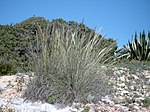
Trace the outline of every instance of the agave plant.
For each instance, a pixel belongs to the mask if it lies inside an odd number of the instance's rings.
[[[141,61],[146,61],[150,60],[150,32],[148,33],[148,37],[146,37],[146,35],[144,31],[141,33],[140,34],[140,35],[139,39],[137,33],[135,33],[135,37],[133,39],[132,37],[132,42],[129,41],[127,45],[124,45],[124,48],[119,51],[120,53],[119,58],[123,58],[124,57],[128,59],[133,59]]]

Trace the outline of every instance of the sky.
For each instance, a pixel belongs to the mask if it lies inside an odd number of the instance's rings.
[[[36,16],[40,16],[44,17],[49,20],[61,18],[67,21],[75,21],[79,23],[83,21],[84,19],[84,24],[90,28],[94,29],[96,26],[97,30],[101,29],[102,30],[98,33],[105,35],[106,38],[112,38],[117,41],[119,47],[121,47],[129,42],[127,41],[130,40],[136,31],[138,34],[144,30],[147,34],[149,30],[150,32],[150,0],[0,0],[0,24],[4,25],[9,24],[15,24],[23,21],[34,15]]]

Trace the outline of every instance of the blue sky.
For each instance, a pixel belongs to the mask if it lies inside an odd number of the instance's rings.
[[[98,28],[96,29],[102,28],[101,34],[106,34],[106,38],[110,37],[118,41],[118,46],[120,47],[128,42],[128,40],[131,40],[132,35],[137,31],[138,33],[144,30],[147,32],[150,31],[150,0],[0,0],[0,24],[14,24],[22,21],[25,20],[34,15],[37,16],[42,16],[51,21],[52,19],[61,18],[68,21],[72,21],[81,22],[84,18],[84,22],[88,27],[93,28]]]

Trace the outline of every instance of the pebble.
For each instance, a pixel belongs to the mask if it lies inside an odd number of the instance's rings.
[[[107,96],[103,97],[102,96],[101,101],[102,101],[106,103],[112,105],[110,106],[114,105],[114,102],[110,100],[111,99]]]
[[[137,112],[141,112],[139,106],[134,105],[134,107],[133,107],[136,111]]]
[[[124,90],[123,91],[122,90],[120,94],[123,95],[128,95],[130,93],[128,91]]]
[[[150,71],[145,71],[142,73],[140,73],[138,72],[134,74],[130,74],[129,70],[127,68],[123,68],[117,69],[119,68],[114,68],[113,71],[114,77],[111,78],[111,82],[112,81],[114,85],[113,85],[116,89],[116,93],[112,96],[108,96],[102,97],[100,103],[95,105],[88,104],[87,106],[91,106],[89,107],[91,108],[89,112],[94,112],[95,107],[96,108],[100,110],[104,110],[112,112],[121,112],[119,111],[127,112],[132,108],[133,110],[131,111],[136,112],[148,112],[150,111],[146,108],[142,107],[142,103],[145,98],[146,97],[150,97],[149,85],[148,84],[150,83]],[[49,112],[76,112],[80,111],[76,108],[75,107],[77,106],[83,111],[86,106],[87,105],[82,105],[79,103],[74,103],[72,107],[67,107],[59,109],[54,105],[46,104],[48,103],[28,102],[23,102],[23,99],[15,99],[11,101],[11,103],[10,107],[15,107],[17,111],[17,109],[22,109],[23,112],[27,111],[34,112],[42,112],[40,111]],[[4,80],[1,84],[0,82],[0,91],[5,91],[6,87],[7,89],[8,81],[8,76],[7,78],[3,77],[5,81]],[[5,105],[9,102],[5,99],[5,100],[0,97],[0,107],[1,105]],[[21,73],[16,76],[14,76],[14,78],[22,76],[25,77],[25,80],[28,80],[29,78],[27,74],[23,75],[23,73]],[[129,106],[128,107],[124,106],[122,102],[123,102],[126,101],[125,103],[126,103],[130,102]],[[115,98],[117,102],[118,101],[119,104],[115,104],[115,101],[111,99]],[[9,78],[11,80],[15,80],[10,75]],[[93,96],[92,96],[87,97],[92,100]],[[145,79],[148,83],[145,83]],[[130,100],[127,102],[126,99]],[[11,82],[13,85],[13,81]],[[15,83],[14,86],[15,87],[16,87]],[[0,79],[2,78],[1,76]],[[135,89],[136,86],[136,91]]]
[[[0,91],[3,91],[7,86],[7,84],[0,84]]]
[[[140,78],[136,75],[132,74],[132,77],[136,80],[138,80]]]

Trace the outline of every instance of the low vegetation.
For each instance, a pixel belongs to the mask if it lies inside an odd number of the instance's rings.
[[[33,100],[42,100],[46,101],[50,103],[61,103],[68,104],[74,101],[80,102],[84,98],[88,99],[89,95],[98,100],[101,96],[106,94],[110,92],[110,88],[108,84],[107,77],[105,73],[105,69],[102,68],[111,57],[108,58],[109,52],[113,49],[115,44],[112,44],[104,48],[98,49],[97,48],[102,42],[103,38],[99,39],[98,34],[94,34],[93,38],[90,37],[90,35],[86,35],[77,30],[71,31],[73,30],[69,30],[65,33],[64,30],[59,31],[57,28],[53,30],[52,37],[47,36],[47,31],[43,32],[39,27],[37,37],[37,45],[36,43],[37,48],[42,48],[41,52],[37,53],[35,58],[35,53],[31,54],[33,55],[35,70],[34,68],[35,74],[35,78],[29,83],[28,88],[24,96],[28,99]],[[49,37],[50,38],[50,42],[48,42]]]
[[[16,66],[12,64],[16,63],[12,61],[14,60],[8,61],[5,59],[4,61],[4,58],[1,58],[0,61],[0,76],[9,74],[13,74],[17,73]]]

